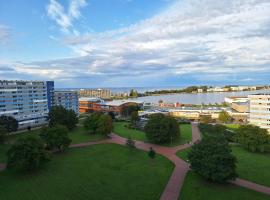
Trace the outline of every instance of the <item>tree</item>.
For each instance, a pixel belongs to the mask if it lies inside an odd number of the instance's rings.
[[[237,129],[236,134],[236,141],[243,145],[245,149],[249,150],[250,151],[255,152],[259,151],[260,152],[264,152],[266,147],[266,146],[270,144],[270,136],[267,131],[266,129],[263,129],[256,126],[250,125],[242,125]]]
[[[219,115],[218,119],[220,122],[227,123],[232,121],[232,117],[229,115],[229,113],[223,110],[223,111],[220,112]]]
[[[115,113],[111,111],[107,114],[111,116],[112,120],[115,120]]]
[[[71,140],[68,136],[68,130],[65,126],[61,125],[54,125],[56,126],[45,128],[44,127],[41,131],[40,136],[43,140],[45,142],[46,146],[49,150],[53,150],[57,149],[59,151],[63,151],[66,149],[67,149],[71,142]]]
[[[7,167],[10,168],[24,169],[25,170],[31,171],[41,167],[44,164],[50,160],[50,154],[49,152],[45,150],[43,141],[38,137],[32,136],[28,136],[26,137],[22,137],[17,140],[12,146],[7,153],[8,160],[7,163]]]
[[[88,131],[92,134],[96,134],[97,133],[98,125],[99,120],[102,114],[103,113],[96,112],[94,113],[93,113],[85,119],[84,124],[85,129],[90,130]]]
[[[132,148],[136,148],[135,143],[129,136],[127,140],[126,139],[126,144],[128,147],[132,149]]]
[[[7,134],[7,131],[5,127],[1,125],[0,126],[0,144],[3,144],[5,142],[5,138]]]
[[[141,108],[137,105],[127,105],[129,106],[125,105],[121,110],[121,114],[122,116],[129,117],[133,111],[139,111],[140,109]]]
[[[57,149],[59,151],[63,151],[68,148],[71,143],[72,140],[70,139],[68,135],[68,128],[62,125],[56,125],[52,127],[46,127],[46,129],[42,129],[44,130],[40,133],[40,136],[44,141],[48,149],[53,150]]]
[[[212,117],[209,115],[201,115],[200,118],[200,122],[206,124],[210,123],[212,121]]]
[[[152,159],[154,159],[156,155],[156,153],[152,147],[150,147],[150,149],[148,153],[148,156]]]
[[[131,121],[134,126],[136,125],[139,120],[139,118],[138,111],[132,111],[131,116]]]
[[[107,135],[111,133],[112,131],[112,120],[110,116],[105,114],[101,115],[99,119],[98,124],[97,132],[102,135]]]
[[[146,136],[149,142],[158,143],[165,143],[173,140],[179,137],[180,137],[180,131],[179,126],[176,120],[173,118],[169,116],[164,115],[160,113],[155,114],[151,115],[146,125],[145,126],[145,130]]]
[[[188,158],[190,162],[191,169],[202,176],[211,181],[218,182],[222,183],[235,178],[237,176],[236,171],[236,157],[231,154],[231,150],[229,145],[227,141],[221,138],[217,137],[209,137],[204,139],[200,142],[194,145],[191,150],[188,154]]]
[[[131,88],[129,96],[133,98],[139,97],[138,96],[138,92],[136,90],[132,89]]]
[[[14,118],[10,116],[6,116],[2,115],[1,117],[0,115],[0,125],[3,126],[4,126],[4,127],[7,131],[8,133],[12,132],[17,131],[18,127],[18,121]]]
[[[49,126],[51,127],[57,124],[60,124],[65,126],[70,130],[74,129],[75,128],[77,123],[78,123],[78,118],[76,114],[73,110],[68,110],[63,107],[64,106],[54,106],[49,113]]]

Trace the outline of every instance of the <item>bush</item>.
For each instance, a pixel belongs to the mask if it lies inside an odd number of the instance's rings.
[[[136,148],[135,143],[135,142],[129,137],[126,142],[126,145],[130,148]]]
[[[145,126],[145,131],[148,141],[155,143],[165,143],[171,141],[172,139],[174,140],[179,137],[180,137],[180,131],[179,126],[177,122],[174,118],[158,113],[156,114],[151,115],[146,125]]]
[[[220,122],[227,123],[232,121],[232,118],[229,114],[229,113],[223,110],[223,111],[219,113],[219,115],[218,119]]]
[[[23,137],[18,139],[12,146],[7,153],[8,160],[7,163],[7,167],[10,168],[14,168],[26,170],[31,171],[41,167],[44,164],[50,160],[50,154],[49,152],[45,150],[43,141],[38,137],[30,136],[26,137]]]
[[[191,150],[188,154],[188,158],[190,162],[192,170],[204,177],[208,180],[221,183],[233,179],[237,176],[236,171],[236,157],[231,154],[231,150],[227,141],[217,137],[209,137],[194,145]]]
[[[68,136],[68,130],[65,126],[61,125],[56,125],[53,127],[46,128],[48,127],[46,127],[41,129],[40,137],[42,138],[46,145],[47,149],[51,150],[55,150],[56,149],[59,151],[63,151],[66,149],[67,149],[71,142],[71,140]]]
[[[17,131],[18,127],[18,121],[14,118],[10,116],[6,116],[2,115],[1,117],[0,115],[0,126],[3,126],[6,130],[6,131],[10,133],[11,132]]]
[[[253,152],[265,152],[270,144],[270,136],[267,131],[266,129],[263,129],[256,126],[250,125],[241,125],[238,129],[235,137],[236,141],[243,145],[246,150]]]

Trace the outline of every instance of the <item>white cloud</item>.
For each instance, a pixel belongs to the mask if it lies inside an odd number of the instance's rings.
[[[80,9],[86,6],[87,4],[85,0],[71,0],[68,9],[66,9],[56,0],[50,0],[50,2],[47,7],[47,12],[48,16],[56,22],[61,28],[61,30],[67,33],[71,32],[70,31],[76,35],[79,35],[76,33],[78,33],[75,29],[71,30],[70,30],[73,26],[73,21],[81,16]]]

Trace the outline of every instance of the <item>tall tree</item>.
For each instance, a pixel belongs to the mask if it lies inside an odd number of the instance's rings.
[[[76,114],[73,110],[68,110],[66,109],[62,106],[54,106],[49,113],[49,126],[51,126],[51,127],[57,124],[60,124],[65,126],[70,130],[74,129],[75,128],[77,123],[78,123],[78,118]]]
[[[234,179],[237,176],[236,171],[236,157],[231,154],[231,150],[229,145],[227,141],[222,138],[218,137],[209,137],[204,139],[200,142],[194,145],[191,150],[188,154],[188,158],[190,162],[191,169],[202,176],[211,181],[218,182],[225,182],[228,180]]]
[[[0,115],[0,125],[3,126],[4,126],[4,127],[8,132],[12,132],[17,131],[18,127],[18,122],[14,117],[2,115],[1,117]]]
[[[133,111],[131,114],[131,121],[134,126],[136,126],[138,121],[139,121],[139,118],[138,111]]]
[[[200,122],[206,124],[210,123],[212,121],[212,117],[209,115],[201,115],[200,118]]]
[[[147,139],[151,142],[156,143],[165,143],[174,140],[179,137],[180,137],[180,131],[179,126],[176,120],[173,118],[169,116],[164,115],[160,113],[155,114],[151,115],[146,125],[145,126],[145,131]]]
[[[31,171],[41,167],[44,164],[50,160],[50,154],[49,152],[45,150],[43,141],[39,137],[33,136],[26,136],[28,137],[23,137],[18,139],[12,146],[7,153],[8,160],[7,163],[7,167],[10,168],[14,168],[26,170]]]
[[[71,140],[68,136],[68,130],[65,126],[61,125],[56,125],[52,127],[46,127],[41,130],[40,136],[44,141],[48,149],[53,150],[57,149],[59,151],[63,151],[66,149],[67,149],[71,142]]]
[[[258,151],[259,152],[264,152],[266,148],[266,146],[270,145],[270,136],[267,131],[266,129],[263,129],[259,127],[251,125],[241,125],[237,130],[237,132],[235,136],[237,142],[238,142],[244,146],[244,148],[250,151],[254,152]]]
[[[223,110],[223,111],[220,112],[219,115],[218,119],[219,121],[224,123],[228,123],[232,121],[232,118],[229,114],[229,113]]]
[[[84,125],[85,129],[87,129],[91,134],[95,134],[97,133],[98,125],[99,120],[102,114],[103,113],[96,112],[94,113],[93,113],[84,120]]]
[[[5,127],[1,125],[0,128],[0,144],[3,144],[5,142],[5,138],[7,134],[7,131]]]
[[[110,116],[108,115],[105,114],[101,115],[98,122],[98,126],[97,131],[99,134],[106,135],[110,134],[112,131],[112,120]]]

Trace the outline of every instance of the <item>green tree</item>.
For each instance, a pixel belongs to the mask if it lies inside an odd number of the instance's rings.
[[[68,130],[65,126],[61,125],[54,125],[56,126],[45,128],[44,127],[41,131],[40,136],[43,140],[45,142],[46,146],[49,150],[53,150],[57,149],[59,151],[63,151],[66,149],[67,149],[71,142],[71,140],[68,136]]]
[[[97,133],[98,125],[99,120],[102,114],[103,113],[96,112],[94,113],[93,113],[84,120],[84,125],[85,129],[87,129],[91,134],[95,134]]]
[[[0,144],[6,143],[5,142],[5,137],[6,139],[7,132],[6,128],[4,126],[0,125]]]
[[[266,129],[263,129],[259,127],[251,125],[242,125],[237,129],[235,139],[236,137],[236,141],[243,145],[245,149],[246,149],[253,152],[265,152],[265,150],[266,146],[270,145],[270,136],[267,131]]]
[[[98,125],[97,132],[102,135],[107,135],[111,133],[112,131],[112,120],[110,116],[106,114],[102,114],[104,115],[101,115],[98,121]]]
[[[223,111],[220,112],[219,115],[218,119],[219,121],[224,123],[228,123],[232,121],[232,118],[229,114],[229,113],[223,110]]]
[[[133,111],[131,114],[131,122],[133,126],[137,126],[136,125],[139,120],[139,118],[138,111]]]
[[[127,106],[123,106],[123,108],[121,110],[121,115],[127,117],[129,117],[133,111],[139,111],[140,109],[141,108],[137,105],[125,105]]]
[[[194,145],[191,150],[188,154],[188,158],[190,162],[191,168],[193,170],[197,173],[204,177],[208,180],[221,183],[233,179],[237,176],[236,171],[236,157],[231,154],[231,150],[229,145],[227,141],[222,138],[218,137],[209,137],[204,139],[200,142]]]
[[[68,110],[63,107],[64,106],[54,106],[49,113],[49,126],[51,127],[57,124],[60,124],[65,126],[70,130],[74,129],[75,128],[77,123],[78,123],[78,117],[74,111],[72,110]]]
[[[126,144],[128,147],[132,149],[132,148],[136,148],[135,143],[129,136],[127,140],[126,139]]]
[[[145,126],[145,130],[146,136],[148,140],[149,141],[153,143],[165,143],[174,140],[179,137],[180,137],[180,131],[179,126],[176,120],[173,118],[169,116],[164,115],[160,113],[155,114],[151,115],[146,125]]]
[[[4,127],[7,131],[8,132],[12,132],[17,131],[18,127],[18,121],[14,118],[10,116],[7,116],[4,115],[0,116],[0,126],[4,126]]]
[[[8,160],[7,163],[7,167],[10,168],[14,168],[26,170],[31,171],[41,167],[44,164],[50,160],[50,154],[49,152],[45,150],[43,141],[38,137],[32,136],[28,136],[26,137],[22,137],[17,140],[12,146],[7,153]]]
[[[212,121],[212,117],[209,115],[201,115],[200,118],[200,122],[206,124],[210,123]]]
[[[150,147],[150,149],[148,153],[148,156],[152,159],[154,159],[156,155],[156,153],[152,147]]]
[[[138,96],[138,92],[136,90],[132,89],[131,88],[129,96],[133,98],[139,97]]]

